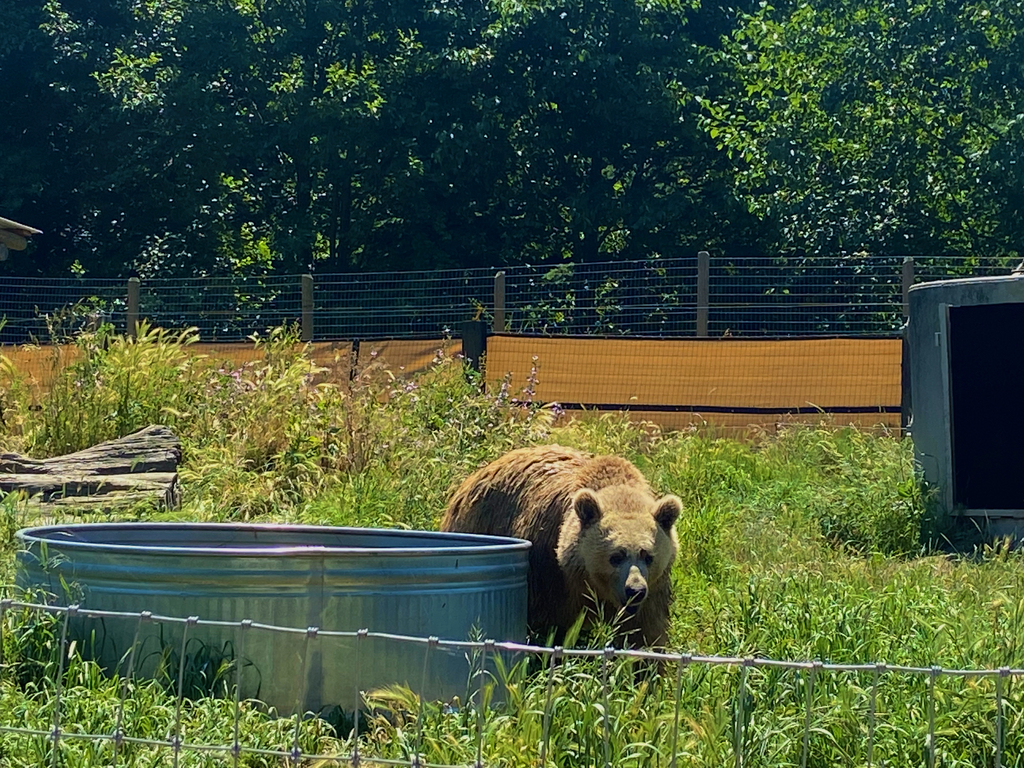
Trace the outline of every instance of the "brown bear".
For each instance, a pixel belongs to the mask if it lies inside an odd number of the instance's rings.
[[[469,476],[452,496],[441,525],[442,530],[510,536],[530,540],[528,619],[534,632],[554,627],[561,636],[595,595],[604,619],[618,618],[620,639],[636,640],[648,647],[663,647],[667,640],[671,586],[670,570],[679,548],[674,526],[681,511],[681,500],[672,494],[657,498],[641,473],[630,461],[614,456],[597,456],[557,445],[515,449]]]

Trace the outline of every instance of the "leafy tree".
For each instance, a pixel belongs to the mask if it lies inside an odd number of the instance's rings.
[[[69,269],[102,275],[120,275],[156,261],[163,272],[194,269],[197,258],[208,254],[215,212],[210,206],[210,158],[201,154],[210,145],[194,141],[204,130],[202,109],[195,109],[186,125],[174,111],[165,108],[165,96],[176,75],[174,49],[165,36],[179,16],[172,6],[143,5],[128,7],[116,2],[87,3],[72,0],[25,7],[28,23],[23,69],[12,68],[12,56],[3,61],[5,89],[25,106],[3,128],[26,158],[22,164],[32,176],[12,174],[5,190],[5,207],[45,230],[37,242],[35,268],[42,273],[67,275]],[[13,268],[26,270],[23,262]]]
[[[264,3],[160,0],[128,5],[115,0],[54,0],[41,9],[13,13],[31,33],[31,53],[22,69],[13,69],[11,50],[2,50],[4,70],[21,77],[4,78],[10,103],[30,103],[29,92],[42,92],[51,111],[23,110],[4,132],[24,139],[26,158],[7,155],[4,161],[27,166],[14,191],[7,191],[7,211],[34,210],[64,237],[61,243],[49,238],[50,269],[64,270],[73,258],[95,273],[116,275],[134,267],[146,274],[235,272],[278,268],[293,272],[310,267],[316,257],[335,254],[342,241],[369,164],[371,175],[387,163],[402,163],[400,136],[385,158],[373,134],[386,83],[418,56],[422,46],[408,29],[424,15],[419,7],[379,3],[349,5],[317,1]]]
[[[1021,78],[1020,5],[1014,2],[965,2],[961,0],[842,0],[838,3],[815,0],[778,8],[766,4],[756,13],[745,15],[722,54],[739,86],[726,98],[704,100],[707,131],[738,164],[737,185],[758,217],[780,223],[779,251],[821,256],[865,251],[874,254],[1003,253],[1021,250],[1019,223]]]
[[[494,42],[495,74],[488,85],[518,160],[505,188],[507,230],[522,236],[514,249],[526,260],[556,259],[586,262],[619,258],[645,258],[689,252],[734,233],[736,208],[728,191],[728,167],[698,124],[693,95],[706,89],[710,65],[702,50],[687,38],[687,22],[696,7],[617,0],[571,0],[553,7],[507,8]]]
[[[0,215],[45,230],[44,242],[59,254],[66,253],[75,237],[65,226],[68,221],[88,215],[76,206],[67,193],[68,185],[78,182],[68,170],[78,160],[69,151],[69,135],[90,131],[90,125],[80,119],[75,103],[84,78],[70,64],[62,86],[54,87],[54,81],[61,77],[60,63],[42,26],[48,17],[38,4],[0,0],[0,16],[3,20],[3,33],[0,37],[0,101],[4,106],[4,117],[0,123]],[[25,252],[14,253],[0,268],[0,272],[31,274],[52,265],[39,263],[35,258],[39,239]],[[66,271],[70,263],[65,255],[51,266]]]
[[[570,0],[562,5],[499,3],[472,6],[445,0],[343,3],[320,0],[214,1],[50,0],[41,8],[11,12],[31,30],[32,54],[13,87],[23,100],[30,91],[45,91],[49,109],[24,114],[3,130],[28,138],[29,170],[11,195],[14,210],[38,211],[61,235],[49,238],[45,270],[63,272],[76,260],[91,274],[212,274],[480,265],[540,260],[644,258],[751,240],[751,217],[736,206],[730,183],[731,167],[698,125],[694,94],[708,92],[712,62],[686,35],[691,17],[706,39],[711,27],[698,8],[614,0]]]

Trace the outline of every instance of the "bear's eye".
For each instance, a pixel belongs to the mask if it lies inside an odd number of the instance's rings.
[[[641,553],[641,558],[646,566],[650,566],[653,562],[654,558],[652,554],[643,550]]]
[[[622,551],[617,551],[610,556],[609,561],[612,566],[616,567],[620,565],[625,561],[626,557],[626,553]]]

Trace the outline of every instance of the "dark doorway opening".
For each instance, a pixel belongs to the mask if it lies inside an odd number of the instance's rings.
[[[949,307],[949,356],[951,411],[953,490],[954,504],[970,509],[997,510],[1024,509],[1024,356],[1024,303]]]

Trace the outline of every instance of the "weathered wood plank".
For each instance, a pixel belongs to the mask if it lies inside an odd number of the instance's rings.
[[[121,474],[155,472],[175,472],[181,459],[180,440],[165,426],[152,426],[121,438],[101,443],[77,452],[47,459],[34,459],[12,453],[0,453],[0,473],[20,474],[58,472],[91,472],[99,474]]]
[[[162,506],[175,509],[180,503],[180,489],[176,470],[181,457],[180,441],[167,427],[151,426],[125,437],[99,444],[78,452],[48,459],[34,459],[11,453],[0,454],[0,492],[22,491],[30,497],[33,506],[69,508],[76,505],[92,509],[110,508],[143,500],[151,500]]]

